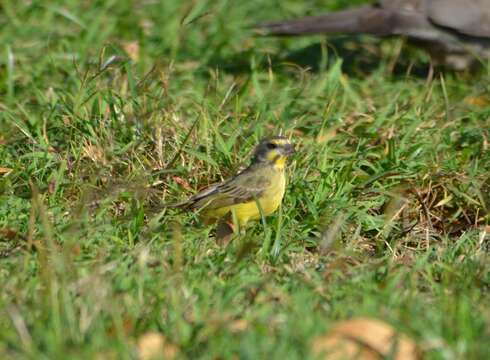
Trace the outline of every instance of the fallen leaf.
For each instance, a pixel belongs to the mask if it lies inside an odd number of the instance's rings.
[[[316,356],[323,355],[322,359],[335,360],[355,359],[370,360],[381,360],[386,358],[390,358],[396,360],[416,360],[418,357],[416,345],[407,336],[398,333],[389,325],[379,320],[367,318],[359,318],[341,322],[333,326],[327,334],[316,337],[313,341],[312,346],[312,351]]]
[[[298,129],[293,129],[289,132],[293,135],[298,137],[302,137],[304,136],[304,132]]]
[[[485,96],[481,95],[483,96],[469,96],[467,97],[463,100],[465,104],[478,107],[488,107],[490,104],[490,98],[489,96]]]
[[[95,145],[91,143],[88,140],[84,140],[84,143],[82,149],[82,157],[86,157],[90,159],[95,163],[98,164],[106,165],[107,161],[104,150],[101,146]]]
[[[360,345],[354,340],[349,339],[339,335],[331,335],[327,337],[315,339],[313,343],[313,353],[317,356],[322,355],[324,360],[347,360],[351,359],[374,360],[381,360],[382,358],[377,352],[365,346]]]
[[[317,135],[316,140],[317,143],[324,143],[329,141],[335,137],[337,133],[336,129],[330,129],[321,132]]]
[[[125,42],[121,45],[129,58],[135,62],[137,62],[139,58],[139,43],[136,41],[131,41],[129,42]]]
[[[53,194],[55,190],[56,186],[56,182],[53,180],[48,183],[48,192],[49,194]]]
[[[248,321],[244,319],[238,319],[233,321],[229,324],[229,328],[230,332],[235,333],[237,333],[245,331],[248,327]]]
[[[163,335],[157,332],[149,332],[139,337],[137,344],[138,357],[140,360],[163,359],[175,359],[178,354],[178,348],[174,345],[169,343]]]
[[[77,243],[74,243],[69,249],[71,254],[77,257],[78,256],[81,254],[81,245]]]
[[[182,178],[177,176],[173,176],[172,178],[174,181],[185,189],[188,190],[192,190],[192,188],[186,180],[182,179]]]
[[[141,336],[138,340],[137,346],[138,350],[139,359],[144,360],[153,359],[161,356],[165,342],[164,336],[159,333],[154,332],[150,332]]]
[[[6,175],[10,173],[13,169],[4,167],[0,167],[0,175]]]
[[[12,240],[19,236],[19,235],[15,230],[8,228],[4,228],[0,229],[0,239],[3,238],[7,240]]]
[[[133,321],[128,317],[124,317],[122,323],[122,330],[126,336],[131,330]],[[106,332],[109,337],[114,337],[117,335],[118,329],[113,325],[112,325],[107,328]]]

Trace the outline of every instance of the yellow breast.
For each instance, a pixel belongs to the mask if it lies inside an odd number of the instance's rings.
[[[284,195],[286,182],[284,171],[278,171],[275,175],[271,182],[271,184],[264,192],[260,198],[249,202],[236,204],[218,209],[215,209],[205,212],[204,216],[210,218],[221,218],[231,211],[234,215],[242,227],[244,225],[250,220],[256,220],[261,218],[261,213],[257,205],[257,201],[259,204],[265,217],[266,216],[276,211],[281,203]]]

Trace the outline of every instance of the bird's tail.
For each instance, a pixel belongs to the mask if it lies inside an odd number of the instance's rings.
[[[272,22],[261,23],[255,26],[256,32],[261,35],[274,36],[296,36],[308,34],[343,34],[364,33],[383,36],[390,34],[390,21],[385,21],[390,17],[390,13],[384,9],[378,8],[371,5],[364,6],[317,16],[312,16],[289,20]]]

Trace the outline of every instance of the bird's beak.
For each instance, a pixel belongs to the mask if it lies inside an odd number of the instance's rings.
[[[294,146],[295,145],[290,144],[286,144],[283,148],[284,155],[291,155],[295,153],[296,152]]]

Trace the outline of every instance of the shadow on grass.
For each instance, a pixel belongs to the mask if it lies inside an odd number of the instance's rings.
[[[293,64],[313,72],[318,72],[327,69],[341,59],[343,63],[342,68],[344,73],[350,76],[362,78],[378,70],[383,63],[388,72],[395,77],[404,77],[408,75],[424,79],[428,77],[431,70],[430,65],[420,60],[420,53],[408,46],[402,46],[399,53],[387,59],[386,54],[382,55],[381,41],[373,39],[368,40],[360,36],[346,36],[337,38],[328,39],[328,43],[315,43],[296,50],[287,51],[281,50],[260,59],[257,65],[261,67],[268,67],[270,63],[274,68],[279,64]],[[208,63],[209,67],[218,67],[224,71],[237,75],[250,72],[250,58],[258,53],[253,50],[238,53],[230,57],[224,58],[217,56],[212,57]]]

